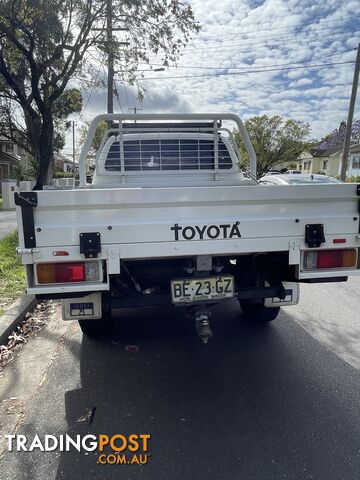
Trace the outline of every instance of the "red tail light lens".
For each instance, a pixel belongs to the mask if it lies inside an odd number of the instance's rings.
[[[304,259],[304,268],[308,270],[317,269],[345,268],[352,268],[356,267],[357,261],[357,249],[337,249],[335,250],[329,250],[315,251],[305,252]]]
[[[85,263],[78,262],[74,263],[46,263],[37,265],[37,276],[39,284],[52,283],[60,283],[81,282],[86,280]]]
[[[319,252],[317,258],[317,268],[335,268],[341,266],[343,266],[342,259],[342,252],[340,251],[326,251],[322,252]]]

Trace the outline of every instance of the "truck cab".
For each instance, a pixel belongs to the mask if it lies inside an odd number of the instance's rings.
[[[214,124],[173,124],[165,127],[161,124],[124,124],[122,134],[105,136],[97,160],[92,185],[118,185],[135,186],[208,185],[214,184],[219,185],[254,184],[254,180],[250,179],[239,166],[240,158],[239,152],[232,136],[227,136],[219,130],[214,140]]]

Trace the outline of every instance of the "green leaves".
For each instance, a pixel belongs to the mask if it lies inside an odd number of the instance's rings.
[[[22,164],[14,167],[12,172],[12,176],[16,179],[18,184],[20,181],[35,180],[37,177],[39,170],[39,161],[33,157],[29,157],[26,164]]]
[[[67,120],[70,115],[74,113],[78,113],[82,110],[83,102],[81,93],[79,89],[72,88],[64,91],[64,92],[54,103],[53,110],[54,126],[55,130],[54,135],[54,151],[60,151],[65,146],[65,133],[71,127],[71,122]]]
[[[107,0],[0,0],[0,109],[6,105],[6,115],[0,118],[0,126],[6,124],[0,132],[20,141],[40,162],[37,186],[41,189],[53,160],[54,148],[63,145],[61,133],[66,127],[66,120],[69,115],[82,109],[82,99],[78,88],[67,89],[70,81],[81,76],[82,84],[98,80],[99,69],[107,59],[107,54],[112,54],[118,78],[135,85],[139,76],[138,67],[141,62],[149,62],[150,54],[157,54],[161,63],[165,66],[176,60],[181,47],[187,43],[190,33],[200,30],[190,6],[180,0],[111,0],[111,18],[114,28],[110,40],[108,35],[106,17],[109,5]]]
[[[258,166],[258,178],[262,176],[274,166],[281,163],[295,161],[307,146],[306,139],[310,132],[310,127],[308,123],[292,119],[284,119],[279,116],[268,117],[267,115],[253,117],[245,121],[245,126],[252,142],[255,151],[257,156]],[[247,166],[249,159],[245,147],[237,131],[235,137],[239,146],[243,164]]]
[[[94,156],[99,149],[103,138],[108,128],[107,122],[103,121],[97,124],[97,126],[93,142],[91,148],[90,153]],[[86,139],[90,123],[91,122],[85,122],[83,126],[82,127],[80,134],[80,143],[82,144],[85,140]]]

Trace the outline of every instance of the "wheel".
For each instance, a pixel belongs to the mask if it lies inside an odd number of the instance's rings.
[[[88,320],[78,320],[79,325],[84,335],[90,338],[95,339],[100,337],[104,337],[110,333],[111,329],[111,310],[107,307],[103,305],[102,314],[102,318],[96,320],[92,319]]]
[[[281,307],[271,307],[269,308],[265,307],[262,301],[258,302],[253,302],[249,300],[240,300],[240,304],[243,314],[243,318],[247,321],[253,323],[264,324],[274,320],[278,315]]]
[[[96,339],[96,338],[104,336],[107,331],[107,326],[109,322],[103,320],[103,317],[102,319],[94,320],[78,320],[78,322],[82,331],[84,335],[88,336],[87,337]]]

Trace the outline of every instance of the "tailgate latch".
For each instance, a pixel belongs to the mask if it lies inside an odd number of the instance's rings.
[[[307,244],[309,248],[318,248],[323,243],[325,243],[324,229],[324,225],[322,224],[307,224],[305,228],[305,241]]]
[[[101,251],[101,237],[99,232],[93,232],[91,233],[80,233],[79,238],[80,236],[80,254],[84,254],[85,258],[96,258]]]

